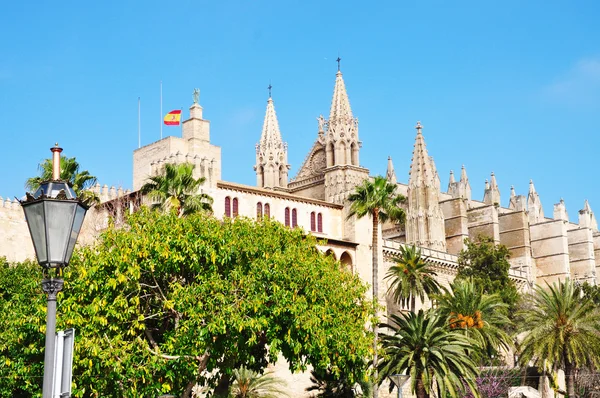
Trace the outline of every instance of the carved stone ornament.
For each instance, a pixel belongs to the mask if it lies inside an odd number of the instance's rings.
[[[316,151],[314,151],[316,152],[312,155],[310,165],[312,174],[321,174],[323,170],[326,166],[326,160],[325,151],[321,149]]]
[[[61,291],[63,287],[64,281],[61,279],[49,278],[51,279],[46,279],[42,280],[42,288],[44,292],[48,295],[48,300],[56,300],[57,293]]]

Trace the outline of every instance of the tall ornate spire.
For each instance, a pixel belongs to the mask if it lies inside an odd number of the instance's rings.
[[[269,84],[269,97],[267,104],[266,112],[260,141],[256,146],[256,163],[255,168],[257,176],[257,186],[266,188],[287,187],[287,179],[288,171],[290,167],[287,163],[287,145],[282,139],[271,93],[272,86]]]
[[[491,204],[500,205],[501,201],[500,192],[497,184],[496,179],[494,172],[492,172],[491,175],[490,183],[488,184],[486,179],[486,187],[484,193],[484,197],[483,202],[487,204]]]
[[[324,143],[326,150],[327,167],[339,165],[350,165],[359,166],[358,156],[361,143],[358,139],[358,119],[354,119],[341,71],[337,71],[329,119],[325,124],[327,127],[327,133],[324,138]]]
[[[439,204],[440,191],[439,186],[439,180],[433,160],[428,154],[425,142],[422,133],[422,125],[418,121],[416,127],[417,132],[411,165],[408,189],[408,206],[406,232],[407,236],[407,243],[436,250],[445,251],[446,247],[444,219]]]

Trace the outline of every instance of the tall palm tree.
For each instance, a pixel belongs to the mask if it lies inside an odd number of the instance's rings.
[[[396,264],[389,269],[385,279],[392,279],[391,284],[388,289],[388,293],[392,293],[393,300],[403,306],[410,301],[410,310],[415,313],[415,305],[416,297],[420,297],[421,303],[425,300],[425,295],[429,296],[440,293],[440,286],[434,277],[437,276],[427,259],[423,257],[420,250],[414,246],[401,246],[399,255],[393,259]]]
[[[92,175],[86,170],[81,171],[80,166],[75,157],[69,158],[61,155],[60,160],[60,179],[67,182],[73,189],[76,195],[90,202],[99,202],[99,198],[93,192],[89,190],[97,181],[96,177]],[[53,179],[53,166],[52,159],[46,159],[38,165],[39,176],[29,178],[25,184],[26,189],[33,191],[38,189],[42,182]]]
[[[189,163],[181,164],[165,164],[161,174],[147,178],[149,181],[142,186],[140,190],[143,194],[147,194],[155,203],[151,206],[155,208],[161,208],[165,210],[176,209],[180,218],[181,216],[201,211],[205,211],[212,212],[212,208],[213,198],[204,193],[198,193],[200,186],[205,182],[205,178],[194,178],[193,173],[194,165]]]
[[[477,341],[481,348],[488,353],[493,353],[502,348],[507,349],[511,346],[512,340],[505,330],[511,323],[507,316],[508,305],[503,302],[500,296],[496,294],[490,295],[484,294],[481,286],[477,286],[473,279],[457,279],[450,286],[450,290],[436,297],[439,312],[448,320],[450,328],[461,330],[470,337]]]
[[[275,398],[285,396],[287,395],[283,389],[285,383],[280,379],[274,376],[270,373],[260,374],[242,366],[242,367],[233,371],[234,379],[231,390],[231,398]]]
[[[385,354],[379,366],[381,379],[396,374],[410,374],[411,390],[419,398],[429,398],[435,382],[438,391],[437,396],[445,396],[439,393],[444,392],[448,397],[457,398],[465,389],[465,383],[475,397],[479,397],[475,382],[478,374],[478,369],[470,355],[465,354],[472,351],[474,342],[459,331],[449,328],[446,318],[432,310],[425,312],[419,309],[418,313],[409,312],[401,315],[391,315],[392,324],[386,324],[381,326],[390,330],[391,334],[382,334],[381,339]]]
[[[364,180],[362,184],[356,187],[354,192],[349,195],[348,199],[351,204],[348,219],[355,215],[359,218],[367,216],[371,216],[372,220],[372,287],[374,304],[377,305],[379,296],[378,279],[378,248],[379,244],[378,237],[378,230],[379,224],[388,221],[401,222],[405,222],[405,212],[399,205],[405,201],[405,197],[396,192],[397,185],[389,182],[385,177],[377,176],[371,181],[368,179]],[[373,363],[374,371],[377,372],[377,351],[378,327],[375,321],[373,325],[374,337],[373,347],[374,351]],[[377,398],[379,392],[375,383],[373,390],[373,397]]]
[[[532,361],[541,369],[555,371],[561,368],[565,370],[567,393],[569,397],[575,397],[575,370],[586,365],[600,366],[600,309],[589,299],[581,296],[581,290],[573,284],[572,280],[568,279],[557,284],[547,285],[547,290],[537,285],[531,298],[531,306],[519,313],[521,319],[519,332],[525,333],[525,339],[520,343],[521,351],[520,359],[521,363],[526,364]]]

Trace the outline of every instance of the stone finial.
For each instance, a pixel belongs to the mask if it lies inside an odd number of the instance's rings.
[[[461,168],[461,174],[460,181],[465,182],[469,181],[468,180],[468,178],[466,170],[464,163]]]
[[[559,202],[559,203],[554,204],[553,214],[553,218],[558,220],[569,221],[569,220],[565,204],[563,199],[561,198]]]
[[[510,197],[512,198],[516,196],[516,193],[513,185],[511,185],[510,192]]]
[[[584,207],[579,212],[579,224],[580,228],[590,228],[597,232],[598,226],[594,215],[589,204],[587,198],[584,203]]]
[[[486,178],[485,181],[485,190],[489,190],[490,189],[490,185],[488,180]]]
[[[540,198],[536,190],[532,180],[530,180],[529,188],[529,192],[527,200],[527,206],[529,214],[529,218],[530,224],[535,224],[544,221],[544,214],[543,209]]]
[[[486,182],[486,187],[484,193],[484,203],[498,205],[501,203],[501,198],[500,193],[494,172],[491,173],[490,183]]]
[[[397,180],[394,168],[392,161],[392,157],[388,156],[388,161],[387,165],[386,178],[390,183],[396,184]]]
[[[455,179],[453,170],[450,170],[449,184],[453,184],[455,183]]]
[[[417,129],[417,134],[420,134],[423,127],[424,126],[422,126],[420,121],[417,121],[417,123],[415,127],[416,131]]]

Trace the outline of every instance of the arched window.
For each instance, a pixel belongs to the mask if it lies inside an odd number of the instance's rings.
[[[294,228],[297,227],[297,209],[293,208],[295,209],[292,209],[292,225],[290,225]]]
[[[233,212],[232,210],[233,217],[237,217],[238,215],[238,198],[236,197],[237,198],[233,198]]]
[[[231,199],[228,195],[225,199],[225,216],[227,217],[231,217]]]
[[[256,206],[257,220],[260,220],[262,218],[263,214],[263,207],[261,202],[258,202]]]
[[[288,206],[287,208],[286,206],[284,215],[285,221],[285,226],[290,226],[290,210]]]
[[[317,218],[317,231],[319,232],[323,232],[323,224],[322,213],[318,213]]]
[[[270,218],[270,205],[267,203],[265,203],[264,206],[264,215],[266,218]]]
[[[352,271],[352,259],[349,253],[345,251],[340,257],[339,261],[347,270]]]
[[[310,226],[312,232],[316,231],[316,217],[315,212],[311,212],[310,217]]]

